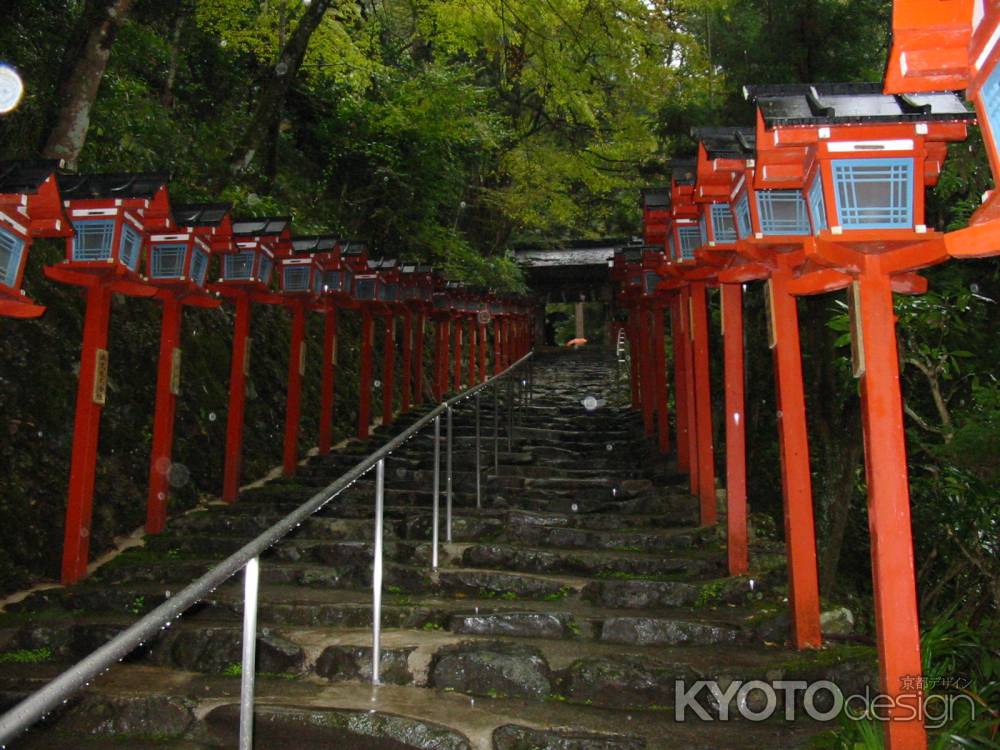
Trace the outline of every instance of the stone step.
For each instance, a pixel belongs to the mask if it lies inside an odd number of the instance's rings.
[[[342,747],[356,750],[522,750],[529,747],[556,750],[666,750],[682,747],[688,750],[745,750],[749,748],[801,748],[827,726],[810,720],[759,722],[740,720],[706,722],[690,715],[686,722],[677,722],[671,711],[630,709],[618,712],[561,700],[533,701],[511,698],[471,697],[463,693],[384,684],[376,689],[354,682],[324,684],[260,676],[256,686],[255,735],[257,750],[285,749],[293,736],[296,750]],[[122,665],[98,679],[91,688],[63,708],[58,721],[29,732],[16,746],[28,750],[75,750],[81,748],[122,746],[143,748],[141,736],[158,738],[150,747],[170,747],[169,741],[179,750],[236,746],[240,679],[172,671],[152,666]],[[55,673],[35,669],[11,687],[0,685],[0,696],[19,697]]]
[[[647,642],[627,643],[522,636],[500,640],[496,633],[458,632],[434,628],[422,630],[387,630],[382,633],[381,679],[386,683],[451,690],[469,695],[547,700],[554,698],[608,708],[649,708],[672,705],[677,681],[728,680],[824,679],[836,675],[842,690],[860,690],[873,679],[871,649],[847,648],[830,652],[822,665],[813,665],[786,649],[751,648],[725,639],[696,643],[660,642],[654,651]],[[371,680],[371,633],[369,629],[289,628],[261,627],[257,639],[257,671],[293,679],[309,676],[330,681]],[[129,658],[130,662],[217,675],[238,674],[242,645],[241,623],[211,624],[181,621]],[[23,639],[18,645],[35,647],[44,636],[55,661],[73,662],[128,626],[126,622],[76,624],[55,635],[34,633],[36,640]],[[530,629],[538,634],[559,626],[560,622],[531,622]],[[710,711],[717,709],[706,690],[701,706]]]

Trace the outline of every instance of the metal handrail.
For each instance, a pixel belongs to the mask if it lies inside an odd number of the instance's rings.
[[[435,455],[439,454],[440,415],[448,415],[447,540],[451,540],[451,411],[457,404],[474,396],[478,397],[484,389],[494,386],[531,360],[531,351],[501,372],[441,403],[286,516],[109,641],[0,716],[0,750],[29,727],[135,650],[167,628],[188,610],[241,570],[246,570],[243,634],[243,667],[241,677],[240,749],[252,749],[252,728],[257,599],[260,555],[370,471],[376,467],[376,530],[373,591],[373,627],[372,682],[378,685],[380,609],[381,543],[384,461],[394,451],[431,423],[435,422]],[[435,465],[433,567],[437,567],[438,532],[437,528],[438,460]],[[494,413],[494,428],[499,420]],[[513,408],[513,402],[508,400],[508,408]]]

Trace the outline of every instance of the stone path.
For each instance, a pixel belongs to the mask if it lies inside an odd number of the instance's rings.
[[[801,656],[783,645],[784,630],[761,613],[762,605],[779,601],[785,577],[775,545],[753,547],[753,576],[728,580],[716,530],[696,528],[696,502],[642,433],[636,415],[617,403],[613,366],[599,352],[581,351],[539,358],[534,401],[518,418],[510,448],[502,431],[498,476],[493,473],[491,442],[483,441],[483,509],[475,509],[472,408],[456,410],[454,542],[442,546],[440,569],[430,570],[432,437],[421,434],[390,458],[387,467],[382,686],[371,688],[370,597],[373,481],[367,476],[263,557],[258,639],[257,748],[353,748],[629,750],[636,748],[799,748],[823,726],[807,719],[713,721],[724,708],[704,689],[698,699],[709,719],[675,720],[675,681],[719,678],[723,691],[733,680],[834,678],[844,688],[871,679],[869,656],[862,648],[841,648]],[[310,461],[293,481],[279,480],[248,492],[233,507],[213,507],[172,521],[168,532],[117,558],[80,586],[39,592],[0,615],[0,709],[8,706],[99,645],[330,482],[391,433],[381,429],[374,442]],[[242,586],[236,578],[123,664],[110,671],[48,721],[11,745],[15,748],[160,748],[172,750],[237,746]],[[492,435],[492,399],[483,398],[483,435]],[[581,402],[593,395],[601,405],[589,412]],[[417,418],[411,413],[393,431]]]

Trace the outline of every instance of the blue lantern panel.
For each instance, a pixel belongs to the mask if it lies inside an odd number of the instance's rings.
[[[651,295],[655,293],[656,288],[660,281],[660,276],[656,273],[648,270],[644,275],[644,290],[646,295]]]
[[[737,236],[732,214],[728,205],[724,203],[711,203],[710,209],[714,241],[721,243],[731,243],[736,241]],[[747,210],[750,209],[747,202]]]
[[[152,247],[150,274],[151,278],[179,278],[184,275],[184,267],[186,258],[187,246],[183,244],[163,244]]]
[[[839,222],[844,229],[876,229],[909,228],[913,226],[913,160],[909,158],[872,159],[839,159],[832,162],[833,174]]]
[[[128,224],[123,224],[119,250],[119,262],[134,272],[137,271],[139,262],[142,243],[142,238],[141,234]]]
[[[811,229],[808,217],[808,210],[801,191],[794,189],[758,190],[756,194],[762,235],[808,235]]]
[[[1000,64],[993,69],[980,90],[980,98],[989,125],[989,129],[994,141],[1000,140]]]
[[[283,289],[287,292],[303,292],[309,290],[310,276],[310,270],[309,266],[286,266],[283,270]]]
[[[208,269],[209,261],[209,257],[207,253],[195,247],[192,257],[190,277],[199,286],[204,286]]]
[[[735,206],[735,211],[739,236],[742,239],[746,239],[752,236],[753,232],[752,225],[748,193],[744,191],[738,199]]]
[[[707,229],[707,222],[706,217],[704,213],[702,213],[699,219],[699,225],[700,241],[702,245],[706,245],[709,241]]]
[[[252,280],[255,257],[254,251],[244,251],[233,254],[227,254],[224,259],[223,268],[223,276],[225,280]]]
[[[376,292],[376,279],[372,278],[359,278],[355,280],[355,297],[360,300],[374,300]]]
[[[259,282],[266,286],[270,284],[271,278],[273,271],[274,264],[272,259],[265,255],[262,255],[260,261],[260,268],[258,276]]]
[[[9,287],[13,287],[16,281],[25,245],[24,241],[10,232],[0,228],[0,285]]]
[[[75,233],[72,245],[72,260],[77,262],[102,261],[111,259],[114,228],[114,221],[83,221],[74,223]]]
[[[683,225],[678,227],[677,235],[678,234],[680,250],[682,260],[694,260],[695,256],[695,251],[700,245],[700,231],[698,225]]]
[[[674,238],[672,232],[668,239],[668,245],[669,255],[671,260],[677,261],[677,256]]]
[[[819,234],[820,231],[828,229],[821,174],[817,172],[809,189],[808,194],[808,200],[814,234]]]

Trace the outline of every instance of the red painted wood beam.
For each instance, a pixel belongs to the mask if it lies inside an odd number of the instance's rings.
[[[638,312],[637,336],[639,344],[638,349],[640,360],[639,374],[640,380],[640,398],[642,406],[643,426],[646,437],[653,437],[655,430],[655,385],[653,381],[652,350],[652,330],[649,311],[641,305]]]
[[[401,373],[401,411],[404,413],[410,411],[412,398],[412,385],[413,365],[412,356],[413,334],[413,312],[408,308],[404,308],[402,312],[403,330]]]
[[[689,429],[688,421],[686,372],[684,339],[686,335],[684,331],[681,307],[681,297],[679,293],[670,296],[671,333],[673,352],[675,405],[677,465],[680,471],[689,471],[690,466],[688,433]]]
[[[452,368],[453,374],[452,387],[454,392],[462,391],[463,339],[462,322],[457,318],[452,321],[453,347],[453,353]]]
[[[658,447],[662,455],[668,454],[670,450],[668,400],[668,394],[666,370],[665,339],[665,310],[659,305],[653,312],[653,340],[657,420]]]
[[[748,547],[744,388],[745,376],[744,353],[744,337],[742,288],[741,284],[720,284],[723,326],[726,432],[727,545],[728,571],[733,576],[745,574],[748,570]]]
[[[484,382],[487,378],[487,329],[485,325],[481,323],[478,326],[478,356],[479,382]]]
[[[919,681],[922,672],[903,414],[900,389],[895,319],[890,278],[876,269],[864,271],[852,290],[855,325],[855,347],[864,369],[861,379],[862,410],[868,491],[868,510],[881,686],[881,692],[895,698],[914,691],[907,688],[907,682]],[[888,747],[910,750],[927,748],[927,738],[920,716],[908,717],[898,702],[884,725]]]
[[[163,296],[163,306],[155,404],[147,506],[146,531],[151,534],[162,533],[166,522],[175,414],[181,352],[180,345],[182,314],[182,303],[175,295],[170,294]]]
[[[77,395],[64,541],[61,577],[63,584],[72,584],[86,575],[88,561],[93,502],[94,477],[97,455],[101,415],[106,391],[107,345],[112,293],[108,284],[101,281],[87,288],[82,349]]]
[[[235,295],[235,309],[234,332],[231,359],[230,382],[227,416],[227,432],[222,499],[226,502],[235,502],[238,495],[240,480],[245,409],[246,380],[249,370],[251,341],[249,336],[251,313],[250,297],[248,293],[241,293]]]
[[[792,613],[793,639],[796,648],[817,648],[822,644],[819,623],[819,602],[813,509],[807,427],[796,299],[787,289],[793,275],[787,264],[781,264],[773,273],[770,282],[771,325],[774,331],[774,352],[778,415],[779,438],[784,496],[784,516],[789,575],[789,601]]]
[[[321,374],[320,413],[319,438],[318,449],[321,456],[329,453],[332,447],[333,421],[335,401],[335,381],[337,358],[337,309],[331,304],[324,310],[323,360]]]
[[[295,474],[298,462],[298,436],[301,418],[302,383],[306,364],[306,307],[303,301],[295,301],[290,305],[292,310],[292,324],[288,366],[288,375],[283,456],[283,475],[289,477]]]
[[[684,334],[683,338],[685,378],[685,407],[687,411],[687,433],[689,488],[692,495],[698,496],[700,475],[699,465],[698,434],[699,427],[697,409],[695,370],[694,334],[692,322],[692,310],[690,286],[686,286],[681,289],[681,315]]]
[[[388,425],[392,423],[394,414],[394,385],[395,363],[395,315],[391,311],[384,316],[384,337],[382,383],[383,392],[382,415],[382,425]]]
[[[469,352],[468,355],[468,385],[471,387],[476,384],[478,348],[477,341],[477,330],[474,318],[470,317],[466,323],[468,331]]]
[[[425,323],[426,321],[424,312],[416,312],[415,319],[414,370],[413,374],[414,384],[414,402],[418,405],[422,405],[424,398],[424,358],[425,336]]]
[[[493,329],[494,333],[493,342],[493,355],[494,359],[493,363],[494,375],[498,375],[503,370],[502,357],[502,339],[503,335],[502,322],[502,318],[494,317],[494,325]]]
[[[717,506],[715,490],[714,446],[712,418],[706,283],[700,281],[691,283],[690,288],[692,312],[692,342],[694,357],[694,389],[697,431],[698,469],[698,492],[700,500],[700,520],[702,525],[714,525],[717,521]]]
[[[371,408],[373,367],[374,323],[373,316],[367,306],[363,306],[361,332],[361,353],[359,369],[359,400],[357,433],[358,439],[365,440],[370,436]]]

